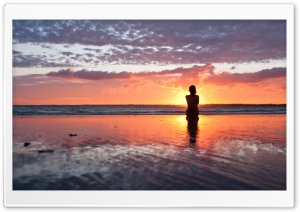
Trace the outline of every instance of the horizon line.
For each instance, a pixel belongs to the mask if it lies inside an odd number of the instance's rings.
[[[185,104],[14,104],[11,106],[121,106],[119,105],[126,106],[188,106]],[[210,105],[286,105],[286,103],[253,103],[255,104],[247,103],[209,103],[207,104],[200,104],[197,106]]]

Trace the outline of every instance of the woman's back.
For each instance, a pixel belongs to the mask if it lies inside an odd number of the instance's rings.
[[[199,112],[198,108],[199,100],[199,96],[197,95],[186,95],[186,99],[188,108],[187,107],[186,114],[188,116],[198,116]]]

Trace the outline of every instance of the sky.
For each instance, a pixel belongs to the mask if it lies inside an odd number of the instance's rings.
[[[286,20],[281,20],[13,20],[13,105],[43,105],[62,104],[66,105],[87,104],[186,104],[184,96],[189,94],[188,89],[190,85],[195,85],[200,99],[200,104],[231,104],[235,103],[250,104],[286,104]]]

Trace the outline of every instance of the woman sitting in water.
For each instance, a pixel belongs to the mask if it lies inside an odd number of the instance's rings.
[[[186,99],[188,108],[187,108],[186,112],[187,118],[199,117],[198,116],[199,112],[198,107],[199,101],[199,97],[200,96],[196,95],[196,87],[193,85],[192,85],[189,87],[190,95],[186,95]]]

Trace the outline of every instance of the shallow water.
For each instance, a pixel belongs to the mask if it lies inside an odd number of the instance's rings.
[[[20,190],[286,190],[286,115],[268,115],[199,115],[199,120],[187,121],[184,115],[164,115],[82,116],[13,116],[13,190]],[[52,149],[54,153],[38,153],[43,149]],[[23,142],[31,142],[29,146],[25,147]],[[68,136],[74,132],[77,136]]]
[[[24,116],[29,115],[185,115],[187,107],[186,105],[13,105],[13,115],[20,115]],[[277,104],[206,104],[204,105],[198,105],[200,111],[198,112],[202,115],[239,114],[286,114],[286,104],[275,105]]]

